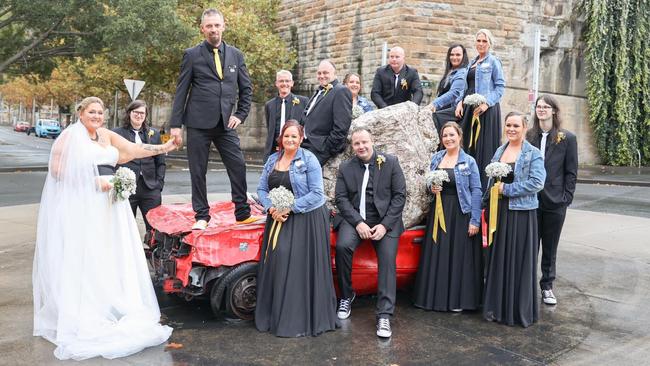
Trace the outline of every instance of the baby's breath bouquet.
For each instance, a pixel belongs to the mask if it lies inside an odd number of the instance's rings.
[[[283,186],[281,186],[271,189],[268,196],[271,201],[273,207],[279,210],[291,209],[295,202],[295,198],[292,192]]]
[[[447,171],[441,169],[435,170],[430,171],[425,175],[426,185],[429,190],[433,187],[442,187],[443,182],[449,182],[450,180]]]
[[[283,186],[281,186],[271,189],[268,196],[271,201],[272,207],[279,211],[286,210],[290,210],[293,206],[295,202],[295,198],[292,192]],[[265,255],[265,260],[268,255],[269,250],[274,250],[277,243],[278,236],[282,226],[282,222],[274,220],[268,237],[266,254]]]
[[[446,227],[440,191],[435,194],[435,201],[433,229],[432,237],[435,244],[437,242],[438,226],[446,233]],[[426,182],[428,190],[430,191],[432,187],[442,188],[443,182],[450,182],[449,174],[445,170],[439,169],[437,170],[432,170],[425,175]]]
[[[352,119],[355,119],[362,115],[364,112],[362,108],[359,105],[355,104],[352,108]]]
[[[508,164],[496,161],[498,162],[493,162],[489,164],[485,167],[485,172],[487,177],[492,178],[498,181],[507,176],[512,170],[511,166]]]
[[[487,102],[486,98],[482,95],[477,93],[475,93],[465,97],[463,103],[466,105],[474,106],[474,107],[482,104],[487,103]]]
[[[136,177],[134,172],[130,169],[126,167],[119,167],[110,181],[112,183],[113,187],[110,192],[110,195],[113,202],[116,202],[122,200],[127,200],[131,194],[135,194],[136,190]]]
[[[484,246],[488,246],[492,244],[493,239],[493,235],[496,231],[497,227],[498,207],[498,202],[500,197],[499,188],[501,180],[509,174],[512,170],[511,166],[508,164],[496,161],[489,164],[485,167],[486,176],[494,179],[495,183],[490,189],[489,202],[489,225],[487,234],[488,238],[484,238]]]

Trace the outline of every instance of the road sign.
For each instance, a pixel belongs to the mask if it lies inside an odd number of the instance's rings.
[[[145,84],[145,81],[138,80],[124,79],[124,82],[126,86],[126,88],[132,100],[135,100],[143,88]]]

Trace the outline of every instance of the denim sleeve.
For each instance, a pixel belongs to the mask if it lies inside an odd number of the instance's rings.
[[[481,217],[481,209],[482,191],[479,170],[477,165],[475,161],[471,160],[470,166],[471,172],[469,182],[470,186],[471,198],[471,211],[470,224],[475,226],[480,227]]]
[[[320,165],[315,157],[308,157],[305,153],[305,161],[307,169],[306,174],[307,189],[308,193],[296,199],[292,211],[296,213],[303,213],[317,208],[317,205],[325,200],[323,185],[322,170]]]
[[[503,195],[510,197],[515,197],[535,194],[543,189],[546,176],[546,172],[544,166],[544,161],[539,150],[534,149],[532,154],[533,154],[530,164],[530,170],[529,175],[525,179],[508,184],[504,184],[503,191]]]
[[[502,97],[504,93],[505,87],[505,82],[502,65],[499,59],[494,58],[492,73],[493,92],[489,96],[488,101],[488,105],[492,106],[499,102]]]
[[[269,163],[268,159],[261,174],[257,189],[257,193],[259,201],[261,202],[264,208],[267,213],[272,206],[270,199],[268,197],[269,190],[268,183],[268,175],[270,170]]]
[[[466,88],[466,76],[467,70],[463,68],[456,71],[451,81],[451,86],[449,91],[438,97],[434,99],[433,104],[437,110],[450,105],[455,106],[461,100],[463,95]]]

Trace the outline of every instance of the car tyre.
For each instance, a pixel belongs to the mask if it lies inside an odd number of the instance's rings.
[[[225,309],[227,316],[244,320],[253,320],[256,302],[256,281],[258,264],[255,262],[246,262],[238,265],[228,272],[220,282],[214,284],[210,299],[212,310],[216,313],[221,306],[221,298],[225,304]],[[219,296],[219,288],[225,285],[225,296]]]

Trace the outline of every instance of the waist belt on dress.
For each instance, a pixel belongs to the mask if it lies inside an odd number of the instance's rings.
[[[101,175],[114,175],[116,170],[114,166],[110,165],[99,165],[97,166],[98,170],[98,174]]]

